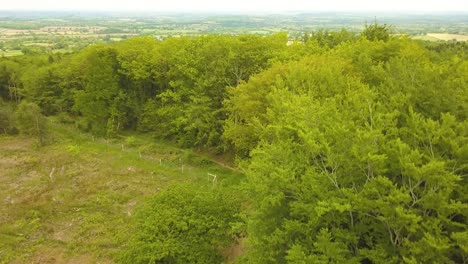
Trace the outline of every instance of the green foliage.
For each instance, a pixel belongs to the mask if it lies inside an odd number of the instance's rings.
[[[390,37],[390,27],[376,24],[366,26],[359,39],[347,31],[334,32],[320,31],[306,37],[305,43],[297,42],[288,46],[285,33],[264,37],[248,35],[232,36],[216,35],[174,38],[158,41],[151,37],[133,38],[117,44],[92,46],[71,55],[29,55],[0,61],[0,96],[9,101],[6,107],[0,104],[0,128],[8,132],[11,122],[10,106],[26,98],[18,107],[19,132],[40,138],[45,135],[40,107],[48,114],[67,113],[79,128],[100,136],[115,137],[123,130],[138,130],[191,147],[208,147],[235,152],[247,178],[243,188],[249,199],[242,213],[244,223],[238,219],[239,201],[228,189],[183,185],[164,191],[142,206],[135,218],[135,233],[121,258],[124,262],[218,263],[224,260],[221,252],[234,243],[231,224],[241,231],[248,249],[240,261],[251,263],[464,263],[468,261],[466,247],[468,148],[467,130],[468,72],[466,45],[416,42],[404,37]],[[159,165],[169,164],[179,174],[184,172],[183,163],[212,168],[214,162],[192,154],[144,144],[130,136],[123,142],[129,146],[139,145],[135,161],[158,152]],[[76,158],[85,152],[86,146],[69,143],[65,149]],[[83,232],[87,232],[106,217],[97,214]],[[111,198],[107,197],[99,209],[110,205]]]
[[[55,65],[46,67],[48,66],[41,67],[33,66],[26,69],[23,73],[21,81],[23,85],[21,92],[22,97],[30,99],[30,101],[35,103],[40,106],[44,113],[48,115],[64,111],[66,107],[61,99],[64,90],[61,86],[61,80],[62,78],[60,69]]]
[[[113,137],[121,129],[125,126],[125,98],[123,93],[118,91],[120,86],[118,72],[117,54],[114,48],[101,46],[96,46],[85,50],[78,59],[83,73],[81,77],[84,84],[83,90],[79,90],[75,92],[73,109],[83,116],[83,121],[91,132],[97,135]]]
[[[236,37],[218,36],[211,36],[192,38],[171,39],[164,41],[158,49],[158,53],[160,57],[156,67],[160,72],[156,73],[157,82],[161,90],[153,99],[146,102],[139,128],[144,131],[155,131],[159,136],[177,139],[181,144],[190,146],[197,145],[218,146],[222,144],[221,139],[222,129],[225,116],[222,110],[222,103],[227,95],[226,86],[234,86],[267,67],[269,60],[275,57],[277,53],[285,49],[287,40],[285,35],[281,34],[265,38],[254,36],[240,36]]]
[[[80,154],[81,150],[79,145],[74,144],[70,144],[65,147],[65,148],[69,153],[75,156],[78,156]]]
[[[128,136],[130,137],[126,137],[125,140],[125,144],[131,147],[133,147],[137,145],[137,139],[133,136]]]
[[[276,65],[230,91],[230,97],[225,103],[229,116],[226,122],[224,135],[247,160],[243,163],[248,179],[246,187],[253,204],[247,223],[249,249],[246,262],[255,263],[356,263],[367,261],[378,263],[422,262],[427,263],[462,263],[467,257],[461,245],[466,227],[467,198],[463,191],[466,187],[466,144],[467,140],[466,104],[463,96],[445,96],[448,90],[466,95],[465,85],[453,86],[439,73],[451,69],[462,83],[466,74],[455,70],[461,65],[431,61],[420,47],[406,40],[382,42],[361,40],[356,43],[348,43],[326,54],[310,56],[299,61]],[[396,66],[409,67],[393,76]],[[353,57],[358,49],[361,57]]]
[[[355,34],[351,33],[344,29],[340,30],[342,31],[336,32],[331,32],[322,30],[312,33],[311,37],[309,37],[303,42],[315,41],[320,45],[329,48],[333,48],[344,42],[352,42],[356,39]]]
[[[376,23],[369,25],[366,24],[365,28],[362,34],[365,38],[371,41],[388,41],[390,38],[390,28],[385,24],[381,25]]]
[[[0,97],[5,100],[19,101],[18,89],[20,71],[20,67],[19,63],[10,60],[4,59],[0,62]]]
[[[35,104],[26,101],[22,101],[18,106],[15,115],[16,126],[21,134],[27,135],[36,138],[39,145],[40,146],[44,145],[48,136],[48,121],[42,113],[40,107]]]
[[[138,121],[141,117],[145,103],[149,98],[154,97],[158,90],[158,84],[155,77],[160,74],[158,61],[161,57],[158,50],[159,43],[151,37],[142,37],[140,38],[133,38],[118,44],[116,48],[118,51],[117,59],[120,66],[118,71],[121,75],[122,82],[128,107],[127,111],[128,121],[133,128],[137,125]]]
[[[166,80],[159,82],[165,84],[166,89],[156,96],[155,100],[148,101],[143,115],[142,130],[153,130],[163,137],[174,137],[184,145],[198,145],[219,146],[221,142],[221,137],[224,115],[222,108],[222,103],[226,95],[226,86],[237,84],[248,79],[250,75],[259,71],[267,66],[268,60],[274,56],[277,50],[284,49],[286,40],[282,35],[265,38],[253,36],[228,37],[222,36],[213,36],[190,39],[186,38],[165,41],[162,45],[160,52],[166,56],[160,68],[168,70],[165,75]]]
[[[1,133],[6,134],[14,133],[16,130],[14,119],[14,111],[12,106],[6,103],[1,99],[0,100],[0,129]]]
[[[139,208],[135,217],[136,229],[126,251],[122,256],[121,261],[125,263],[220,263],[223,259],[221,251],[235,242],[231,229],[231,223],[235,222],[240,209],[240,202],[233,193],[226,189],[213,188],[209,186],[202,187],[191,184],[183,184],[171,187],[152,198],[143,206]]]

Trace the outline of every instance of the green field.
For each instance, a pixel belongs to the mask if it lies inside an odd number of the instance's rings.
[[[7,51],[0,51],[0,57],[6,57],[22,55],[23,53],[19,50],[9,50]]]
[[[412,37],[413,39],[429,41],[450,41],[454,40],[459,41],[468,41],[468,35],[460,34],[451,34],[433,33],[429,33],[425,35],[421,35]]]
[[[238,180],[241,175],[189,150],[183,150],[163,142],[157,142],[142,136],[133,136],[110,142],[103,139],[93,139],[90,135],[74,132],[72,128],[53,123],[53,144],[38,149],[32,139],[14,136],[0,136],[0,225],[0,263],[112,263],[115,254],[124,245],[131,231],[131,217],[135,208],[148,197],[155,195],[161,190],[174,183],[193,182],[212,188],[212,180],[208,173],[217,175],[219,179],[218,184],[224,179]]]

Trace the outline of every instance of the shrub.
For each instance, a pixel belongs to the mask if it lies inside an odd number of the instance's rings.
[[[137,145],[137,140],[135,136],[130,136],[125,138],[125,143],[127,146],[134,147]]]
[[[15,114],[16,125],[20,133],[24,135],[32,136],[36,138],[40,146],[44,145],[46,140],[47,134],[47,121],[46,116],[42,115],[41,110],[39,106],[33,103],[22,101],[18,106],[17,110]]]
[[[75,121],[69,114],[65,112],[61,112],[56,116],[56,120],[61,123],[64,124],[73,124]]]
[[[15,133],[16,129],[14,123],[14,112],[12,108],[8,105],[0,101],[0,133],[9,134]]]
[[[150,200],[138,210],[134,217],[136,229],[127,249],[122,255],[121,262],[128,263],[220,263],[224,260],[221,251],[235,242],[230,226],[234,221],[238,221],[237,215],[240,211],[240,204],[237,197],[232,194],[225,192],[221,189],[214,189],[210,186],[205,188],[189,184],[183,184],[171,187]]]

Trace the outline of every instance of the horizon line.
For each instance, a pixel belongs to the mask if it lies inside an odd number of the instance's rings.
[[[163,9],[159,10],[155,9],[88,9],[85,8],[81,9],[76,8],[64,9],[0,9],[0,12],[37,12],[41,13],[50,12],[76,12],[99,13],[155,13],[170,13],[199,14],[230,14],[228,13],[237,14],[247,14],[251,13],[264,14],[306,14],[329,13],[339,13],[362,14],[370,13],[391,14],[426,14],[430,13],[434,14],[457,13],[463,14],[468,13],[468,10],[389,10],[378,9],[362,10],[331,9],[313,10],[244,10],[240,9],[236,10],[226,10],[218,9],[220,10],[184,9]]]

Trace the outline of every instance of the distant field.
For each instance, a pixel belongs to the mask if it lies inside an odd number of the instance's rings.
[[[434,33],[428,33],[427,35],[438,39],[447,41],[451,40],[464,41],[468,41],[468,35],[452,34]]]
[[[25,53],[50,52],[54,53],[75,50],[94,44],[115,42],[136,36],[154,36],[158,41],[169,37],[192,36],[212,34],[221,34],[234,35],[245,34],[268,35],[280,32],[287,32],[291,41],[302,39],[305,33],[315,32],[320,30],[337,31],[344,29],[357,34],[364,29],[365,21],[371,21],[375,19],[379,23],[390,25],[400,35],[409,35],[416,39],[428,41],[449,41],[454,39],[458,41],[468,41],[466,16],[462,15],[444,14],[433,16],[424,16],[416,14],[410,14],[391,16],[380,14],[342,14],[338,15],[327,13],[295,14],[238,14],[234,15],[220,14],[154,14],[150,15],[134,14],[113,14],[109,16],[105,14],[82,14],[66,13],[62,14],[36,13],[5,13],[0,12],[0,48],[7,51],[0,51],[0,56],[12,56],[21,55],[21,49]]]
[[[427,33],[426,35],[418,36],[413,37],[413,39],[417,39],[431,41],[449,41],[453,40],[460,41],[468,41],[468,35],[455,34],[437,33]]]
[[[432,41],[440,41],[440,39],[426,35],[421,35],[419,36],[415,36],[411,38],[417,40]]]
[[[41,27],[43,28],[33,30],[27,29],[10,29],[6,28],[0,29],[0,35],[10,36],[30,34],[42,35],[43,34],[81,34],[85,33],[94,34],[100,34],[98,33],[107,28],[104,27]]]

